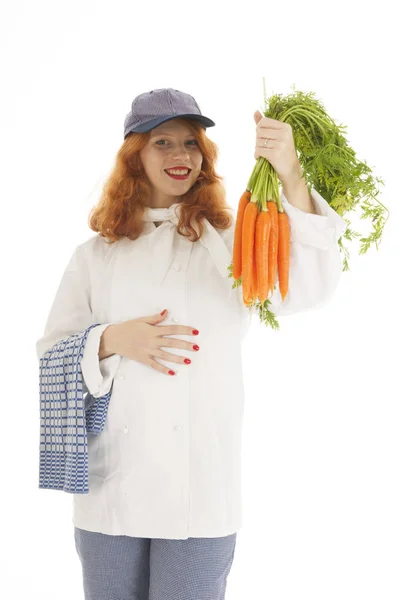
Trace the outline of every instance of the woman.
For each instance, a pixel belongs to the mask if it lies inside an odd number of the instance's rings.
[[[241,487],[241,438],[243,407],[241,344],[250,326],[251,313],[242,300],[241,287],[233,289],[228,267],[231,261],[235,221],[215,166],[217,147],[205,134],[205,129],[216,124],[202,115],[193,96],[170,88],[153,90],[136,97],[125,120],[124,139],[101,199],[90,218],[90,228],[97,233],[75,249],[58,288],[37,352],[40,362],[41,420],[40,487],[73,492],[76,549],[82,564],[85,599],[186,600],[223,600],[235,549],[237,532],[242,524]],[[306,310],[327,301],[337,286],[342,266],[337,241],[347,224],[313,188],[311,200],[303,180],[290,130],[283,124],[257,115],[255,158],[262,155],[271,160],[285,189],[281,199],[291,224],[291,268],[288,294],[283,303],[277,285],[270,301],[277,316]],[[189,175],[172,177],[171,172],[179,173],[189,169]]]

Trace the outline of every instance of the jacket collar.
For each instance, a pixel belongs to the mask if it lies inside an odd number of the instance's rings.
[[[169,268],[174,257],[174,238],[173,231],[169,232],[168,229],[175,230],[179,222],[179,218],[182,205],[178,202],[167,208],[156,208],[146,207],[143,216],[144,221],[149,222],[148,230],[151,235],[148,236],[148,248],[152,255],[151,265],[153,282],[156,286],[161,284]],[[204,230],[199,242],[208,250],[213,261],[222,278],[228,278],[229,274],[228,267],[231,263],[232,257],[224,241],[220,235],[207,219],[202,219]],[[158,228],[153,224],[158,221],[164,221]],[[197,223],[193,224],[198,233]]]

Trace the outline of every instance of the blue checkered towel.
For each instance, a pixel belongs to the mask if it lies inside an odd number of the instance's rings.
[[[81,361],[87,336],[90,330],[100,324],[96,323],[81,331],[59,341],[40,358],[39,390],[40,394],[40,455],[39,488],[54,489],[72,493],[88,493],[88,458],[87,433],[98,434],[103,430],[113,386],[104,396],[95,398],[89,394],[84,399],[84,384],[81,367]]]

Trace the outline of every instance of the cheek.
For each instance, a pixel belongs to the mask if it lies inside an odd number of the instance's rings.
[[[149,175],[153,178],[157,179],[161,177],[163,173],[163,161],[159,155],[155,154],[151,154],[153,155],[149,155],[147,162],[147,171]]]
[[[195,161],[196,168],[199,172],[201,170],[203,161],[203,157],[201,153],[199,153],[199,154]]]

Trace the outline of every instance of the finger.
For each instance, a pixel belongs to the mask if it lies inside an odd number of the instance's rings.
[[[173,362],[178,364],[182,364],[186,366],[185,360],[188,360],[188,357],[175,354],[159,349],[156,349],[152,350],[152,356],[163,359],[163,360]]]
[[[291,137],[291,133],[289,130],[285,129],[278,130],[269,128],[264,128],[256,131],[256,137],[263,138],[267,138],[279,140],[283,141],[287,141]]]
[[[182,349],[188,351],[194,351],[194,345],[198,345],[193,342],[189,342],[172,337],[168,338],[169,337],[165,337],[161,340],[157,340],[157,348],[160,349],[163,347],[169,348],[173,347]]]
[[[273,139],[279,139],[283,140],[286,139],[286,134],[285,130],[280,130],[268,128],[264,128],[260,130],[257,130],[256,135],[257,138],[266,139],[266,138]]]
[[[171,376],[171,372],[170,374],[169,372],[171,369],[162,365],[152,357],[151,356],[146,364],[153,369],[169,376]]]
[[[169,335],[187,335],[194,336],[193,331],[196,329],[191,327],[175,325],[165,325],[163,326],[161,325],[156,328],[161,331],[156,331],[156,337],[159,337]]]
[[[276,148],[262,146],[264,147],[256,147],[255,151],[254,152],[254,159],[256,160],[260,157],[262,157],[270,161],[274,159],[276,154]]]
[[[267,117],[262,117],[264,118],[261,118],[257,125],[257,128],[263,128],[261,129],[268,128],[276,130],[283,129],[284,129],[286,125],[284,122]]]
[[[267,146],[266,147],[265,142],[267,138],[257,138],[256,143],[256,148],[266,150],[273,150],[279,147],[281,145],[280,144],[279,140],[275,140],[270,138],[269,137]]]

